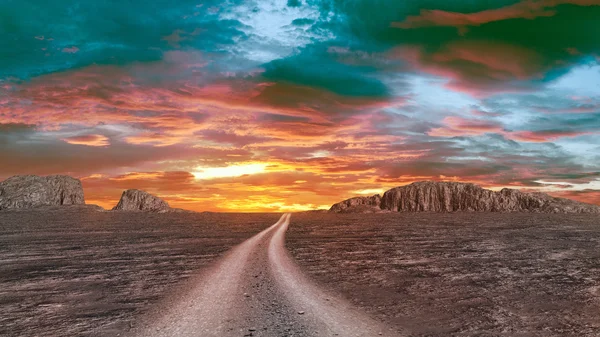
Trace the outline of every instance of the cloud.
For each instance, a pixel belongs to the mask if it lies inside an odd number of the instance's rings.
[[[28,124],[22,123],[0,123],[0,130],[5,134],[2,136],[7,136],[11,133],[17,134],[24,133],[30,133],[34,132],[35,128],[35,125]]]
[[[548,193],[556,197],[565,198],[576,200],[582,202],[591,204],[600,205],[600,191],[591,189],[579,191],[558,191],[550,192]]]
[[[302,5],[302,1],[300,0],[288,0],[287,2],[287,6],[292,7],[298,7]]]
[[[239,2],[228,7],[226,11],[219,17],[223,19],[237,20],[241,23],[240,29],[248,39],[240,41],[228,48],[231,54],[236,54],[256,64],[265,63],[290,56],[297,50],[316,42],[326,41],[333,38],[333,32],[328,29],[317,29],[317,22],[326,21],[320,14],[316,5],[311,1],[307,2],[299,1],[263,1],[249,0]],[[295,20],[304,20],[305,25],[298,25],[293,23],[303,22]],[[312,20],[316,22],[308,25],[306,20]]]
[[[550,17],[557,14],[555,7],[562,5],[568,4],[580,6],[596,6],[600,5],[600,1],[596,0],[526,0],[508,6],[495,9],[491,9],[473,13],[462,13],[450,12],[442,10],[432,10],[422,9],[419,16],[410,16],[401,22],[393,22],[392,27],[407,29],[411,29],[435,26],[465,27],[466,26],[479,26],[487,23],[512,19],[525,19],[532,20],[539,17]]]
[[[512,1],[498,1],[493,4],[480,2],[458,2],[418,1],[407,4],[392,5],[387,3],[371,5],[370,16],[361,15],[358,11],[370,5],[358,0],[351,5],[339,6],[341,27],[348,25],[348,30],[372,50],[387,49],[391,59],[403,59],[408,65],[396,71],[424,73],[448,79],[447,88],[471,94],[478,98],[498,93],[542,90],[551,81],[567,72],[570,68],[581,63],[583,59],[600,54],[600,48],[593,38],[599,32],[594,20],[600,13],[600,7],[598,1],[527,1],[516,3]],[[519,8],[551,6],[552,15],[521,18]],[[388,25],[406,20],[420,22],[410,29],[399,29]],[[425,8],[432,8],[425,12],[426,18],[415,21],[413,13]],[[458,32],[453,24],[474,23],[467,28],[461,28]],[[516,16],[506,20],[500,18]],[[345,22],[342,17],[349,18]]]
[[[568,137],[576,137],[589,134],[589,132],[581,131],[574,131],[556,129],[556,130],[529,131],[521,131],[512,133],[510,137],[515,140],[527,142],[549,142],[554,141],[561,138]]]
[[[177,29],[170,34],[162,38],[162,40],[166,41],[169,45],[175,48],[181,48],[181,42],[191,40],[196,36],[200,34],[202,30],[200,28],[196,28],[191,32],[187,32],[181,29]]]
[[[0,5],[0,59],[0,77],[12,76],[23,79],[28,79],[43,74],[96,64],[122,65],[137,62],[150,62],[160,60],[162,53],[175,48],[191,47],[208,52],[217,52],[244,38],[244,33],[239,30],[243,25],[239,21],[220,18],[220,13],[211,12],[212,5],[219,5],[220,1],[212,0],[203,1],[203,7],[196,7],[198,1],[188,0],[179,1],[167,10],[159,6],[113,0],[101,1],[103,2],[70,1],[70,5],[58,7],[48,3],[27,1],[5,3]],[[194,12],[199,13],[184,19],[182,17]]]
[[[447,137],[464,136],[481,135],[487,133],[503,133],[505,132],[503,127],[497,123],[480,120],[472,120],[452,116],[454,117],[446,117],[443,121],[446,127],[436,128],[429,131],[428,134],[435,137]]]
[[[183,145],[156,147],[145,145],[133,145],[119,140],[118,132],[113,133],[111,146],[100,146],[103,136],[92,135],[91,137],[70,137],[69,142],[63,141],[65,131],[41,131],[32,125],[12,124],[0,124],[0,153],[3,159],[3,163],[0,167],[0,178],[18,174],[71,174],[76,176],[107,172],[111,173],[124,171],[131,167],[144,168],[160,167],[162,161],[176,161],[189,162],[188,166],[194,166],[194,159],[206,157],[205,163],[217,164],[229,155],[235,155],[242,160],[248,155],[244,150],[194,147]],[[106,128],[101,131],[109,133]]]
[[[403,60],[409,65],[411,70],[440,77],[448,80],[444,87],[454,91],[466,93],[475,97],[480,98],[500,93],[519,92],[525,92],[533,90],[535,86],[525,81],[535,78],[543,78],[543,72],[540,63],[543,58],[533,51],[520,47],[489,41],[482,40],[478,41],[465,41],[451,42],[442,49],[432,53],[427,53],[419,46],[403,46],[392,49],[389,53],[389,58]]]
[[[276,140],[280,141],[281,139],[271,137],[255,135],[251,134],[238,134],[234,132],[230,132],[219,130],[212,129],[208,129],[194,133],[202,138],[202,139],[214,142],[220,144],[230,144],[236,147],[242,147],[257,144],[264,143],[272,140]]]
[[[269,81],[293,83],[297,85],[323,89],[338,95],[354,97],[389,97],[389,92],[386,86],[374,76],[374,70],[367,67],[357,67],[336,62],[323,46],[316,45],[303,49],[300,53],[286,58],[273,61],[264,65],[265,71],[262,76]]]
[[[466,180],[497,188],[507,186],[543,188],[538,180],[587,183],[599,165],[597,138],[600,129],[597,64],[600,6],[588,6],[582,1],[430,1],[227,1],[180,1],[168,8],[110,0],[99,2],[74,2],[69,11],[27,1],[0,6],[0,139],[0,178],[19,173],[63,173],[83,177],[88,199],[113,207],[124,188],[143,188],[164,197],[175,206],[200,210],[278,211],[320,207],[363,191],[379,190],[418,180]],[[201,167],[215,172],[233,170],[237,175],[195,179]],[[260,170],[239,176],[237,170],[245,165],[259,165]],[[393,28],[392,22],[413,22],[415,27]]]
[[[80,49],[76,47],[75,46],[71,47],[63,48],[62,51],[63,53],[67,53],[74,54],[78,52],[79,50]]]
[[[94,147],[102,146],[106,146],[110,145],[109,139],[103,135],[93,134],[88,135],[74,136],[73,137],[63,138],[64,141],[70,144],[90,146],[96,146]]]
[[[550,126],[559,124],[555,118],[541,118],[531,121],[531,125],[524,125],[525,127],[530,126],[530,129],[522,130],[507,130],[501,123],[478,119],[469,119],[453,116],[451,117],[446,117],[443,121],[444,126],[431,129],[427,134],[433,137],[454,137],[477,136],[489,133],[498,134],[512,140],[524,142],[550,142],[567,137],[577,137],[592,134],[599,134],[600,130],[596,118],[560,118],[563,123],[563,128],[548,129]],[[584,120],[592,123],[582,123]]]

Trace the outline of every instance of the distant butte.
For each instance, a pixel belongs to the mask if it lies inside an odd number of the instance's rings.
[[[158,197],[144,191],[135,189],[130,189],[123,192],[118,204],[112,210],[125,211],[138,211],[161,212],[167,212],[170,208],[167,202]]]
[[[377,195],[369,197],[356,197],[334,204],[328,212],[336,213],[406,212],[519,212],[542,213],[600,213],[600,206],[593,205],[562,198],[556,198],[544,193],[526,193],[518,190],[505,188],[498,192],[486,189],[471,183],[424,181],[390,189],[381,196]]]
[[[123,192],[118,204],[113,209],[113,211],[124,211],[147,212],[161,213],[176,212],[192,212],[170,207],[168,203],[160,198],[142,190],[130,189]]]
[[[84,194],[81,183],[78,179],[62,175],[56,175],[43,177],[34,175],[23,175],[19,176],[14,176],[0,182],[0,210],[27,209],[49,206],[85,205]]]

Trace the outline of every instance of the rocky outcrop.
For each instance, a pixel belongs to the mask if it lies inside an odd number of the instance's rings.
[[[93,204],[86,204],[82,205],[59,205],[41,206],[33,208],[10,209],[6,209],[1,212],[20,212],[24,213],[37,212],[48,213],[52,212],[69,213],[88,213],[105,212],[106,210],[100,206]]]
[[[527,193],[511,189],[504,189],[498,192],[485,189],[473,184],[452,182],[419,182],[408,185],[387,190],[380,199],[378,195],[368,198],[352,198],[332,206],[330,212],[340,213],[355,212],[351,209],[369,207],[383,211],[402,212],[453,212],[462,211],[485,212],[527,212],[550,213],[600,213],[600,206],[587,204],[567,199],[556,198],[543,193]]]
[[[370,197],[356,197],[343,201],[332,206],[329,211],[336,213],[371,213],[381,211],[380,205],[381,203],[381,195],[375,195]]]
[[[13,209],[26,209],[47,206],[78,205],[85,205],[84,195],[81,183],[79,180],[68,176],[58,175],[44,177],[32,175],[25,175],[23,176],[13,176],[0,183],[0,210]]]
[[[113,209],[116,211],[134,211],[157,212],[162,213],[171,211],[171,209],[167,202],[153,195],[141,190],[131,189],[123,192],[119,202]]]

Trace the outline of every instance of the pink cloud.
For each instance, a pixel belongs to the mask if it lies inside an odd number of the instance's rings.
[[[474,136],[489,133],[504,133],[504,130],[502,126],[496,123],[482,120],[472,120],[454,116],[450,117],[446,117],[443,121],[445,127],[435,128],[429,131],[428,135],[436,137]]]
[[[526,0],[515,4],[496,9],[491,9],[473,13],[463,13],[451,12],[440,10],[421,10],[420,15],[407,17],[405,21],[392,23],[391,26],[399,28],[408,29],[436,26],[465,27],[470,26],[479,26],[487,23],[511,19],[527,19],[531,20],[540,17],[547,17],[554,16],[557,12],[552,8],[565,4],[569,4],[581,6],[591,6],[600,5],[600,0]]]
[[[551,142],[561,138],[575,137],[590,134],[590,132],[581,131],[555,130],[525,131],[511,131],[505,130],[501,124],[495,122],[480,120],[467,119],[460,117],[453,116],[451,117],[446,117],[443,121],[444,126],[437,128],[433,128],[427,134],[434,137],[450,137],[473,136],[477,136],[489,133],[493,133],[502,135],[508,139],[523,142],[532,142],[536,143]]]
[[[451,90],[468,94],[475,97],[480,98],[498,93],[520,92],[531,90],[518,82],[522,80],[541,77],[543,73],[543,57],[529,49],[504,43],[481,40],[477,41],[460,41],[452,42],[433,53],[426,53],[420,46],[403,46],[395,48],[388,53],[387,58],[403,60],[414,70],[448,79],[445,87]]]
[[[580,136],[590,134],[590,132],[572,131],[550,130],[552,131],[521,131],[513,132],[509,134],[509,138],[519,141],[526,142],[549,142],[554,141],[561,138],[567,138]]]
[[[69,53],[73,54],[78,52],[79,50],[79,48],[75,46],[72,47],[66,48],[61,49],[63,53]]]

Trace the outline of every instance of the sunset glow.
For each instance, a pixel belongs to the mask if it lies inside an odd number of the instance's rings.
[[[36,7],[25,1],[0,6],[1,17],[12,19],[0,29],[0,109],[0,181],[14,174],[68,174],[82,179],[88,202],[112,209],[124,188],[139,188],[163,197],[174,207],[204,211],[288,211],[324,208],[344,198],[380,193],[389,188],[422,180],[470,181],[494,189],[509,187],[537,190],[599,204],[600,160],[600,2],[579,0],[465,1],[210,1],[179,1],[166,7],[134,1],[71,1],[64,8],[40,1]]]
[[[266,164],[246,164],[244,165],[235,165],[223,167],[197,167],[195,172],[192,173],[196,179],[210,179],[230,177],[237,177],[241,176],[254,174],[261,173],[265,172]]]

